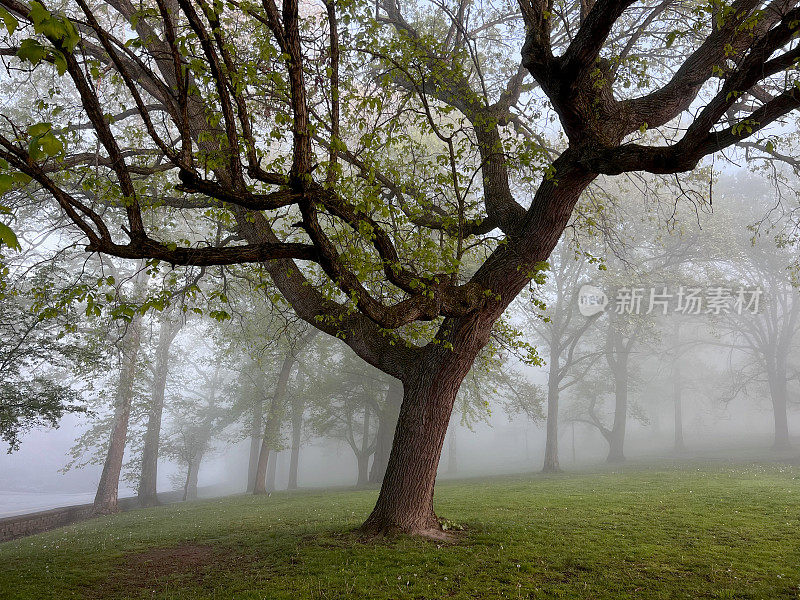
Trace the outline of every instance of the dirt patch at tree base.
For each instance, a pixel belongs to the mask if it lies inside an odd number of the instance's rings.
[[[110,598],[139,597],[148,590],[155,595],[168,590],[177,591],[184,587],[215,587],[219,584],[218,577],[220,571],[229,570],[239,570],[252,561],[252,557],[244,556],[232,550],[208,545],[185,544],[178,546],[163,548],[156,548],[122,557],[108,578],[93,590],[91,597],[99,599]]]

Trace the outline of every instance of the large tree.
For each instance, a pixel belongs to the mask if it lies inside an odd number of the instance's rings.
[[[174,0],[42,3],[0,0],[8,33],[0,51],[14,67],[2,74],[4,86],[27,82],[25,70],[52,70],[51,90],[20,119],[16,113],[0,125],[0,158],[5,171],[27,175],[85,236],[88,251],[186,265],[261,263],[300,317],[347,342],[363,359],[403,382],[404,398],[380,496],[364,530],[439,531],[432,496],[437,465],[457,390],[499,318],[553,250],[582,192],[600,176],[639,171],[667,174],[690,171],[706,156],[761,133],[800,105],[792,71],[800,51],[794,43],[800,10],[789,0],[689,2],[614,0],[571,2],[520,0],[518,10],[468,2],[335,2],[300,7],[299,0],[215,3]],[[459,268],[466,259],[478,269]]]

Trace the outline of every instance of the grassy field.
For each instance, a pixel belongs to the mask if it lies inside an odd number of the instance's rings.
[[[0,545],[0,598],[129,598],[286,599],[605,598],[618,600],[625,598],[800,598],[800,469],[776,465],[689,465],[680,470],[671,466],[628,466],[624,470],[549,476],[536,475],[444,482],[437,487],[437,513],[466,529],[449,545],[407,538],[360,541],[351,531],[367,516],[376,491],[306,492],[197,502],[129,512]]]

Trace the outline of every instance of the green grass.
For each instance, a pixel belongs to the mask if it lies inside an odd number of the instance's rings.
[[[545,477],[536,475],[444,482],[437,487],[436,506],[439,515],[467,527],[454,544],[444,545],[407,537],[361,543],[351,532],[366,516],[375,500],[376,491],[306,492],[197,502],[129,512],[0,545],[0,598],[135,598],[282,599],[605,598],[617,600],[627,598],[800,598],[800,470],[783,465],[704,465],[664,466]]]

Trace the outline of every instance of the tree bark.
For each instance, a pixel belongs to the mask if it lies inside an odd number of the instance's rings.
[[[179,319],[174,322],[170,319],[170,312],[165,310],[162,314],[156,357],[152,397],[142,455],[142,463],[140,479],[138,489],[138,501],[141,507],[155,506],[159,504],[157,496],[157,475],[161,426],[165,395],[165,387],[168,374],[170,347],[184,322]]]
[[[267,415],[256,472],[253,494],[267,494],[266,481],[267,466],[271,447],[275,443],[280,427],[288,382],[290,375],[298,354],[305,346],[311,342],[319,331],[311,329],[287,352],[281,368]]]
[[[369,483],[381,483],[385,474],[392,446],[393,436],[397,426],[400,408],[403,398],[403,384],[393,379],[389,386],[384,407],[380,414],[376,442],[376,448],[373,456],[373,460],[369,475]]]
[[[374,509],[362,527],[362,531],[369,534],[400,532],[441,537],[441,528],[433,507],[433,495],[437,469],[451,413],[459,387],[470,367],[474,357],[453,352],[444,355],[432,352],[423,356],[416,368],[411,369],[404,383],[404,394],[393,444],[378,500]]]
[[[607,458],[607,462],[612,463],[616,463],[625,461],[624,450],[624,446],[627,418],[628,385],[627,360],[627,355],[618,358],[621,364],[618,371],[615,371],[615,407],[614,422],[609,437],[609,453]]]
[[[560,367],[559,358],[559,349],[551,344],[550,368],[548,376],[548,389],[547,410],[545,456],[542,473],[556,473],[561,471],[559,463],[558,448],[559,383],[558,372]]]
[[[257,393],[253,403],[252,412],[252,422],[250,440],[250,448],[248,470],[248,474],[247,493],[253,493],[255,489],[260,448],[264,430],[263,413],[264,399]]]
[[[202,459],[202,454],[197,457],[189,461],[187,469],[187,475],[184,487],[184,491],[183,500],[185,501],[198,499],[198,479],[199,469]]]
[[[369,481],[369,460],[372,453],[370,450],[370,412],[369,405],[365,405],[364,412],[364,417],[361,435],[361,448],[356,453],[358,472],[356,487],[365,487]]]
[[[294,490],[298,488],[298,472],[304,408],[304,402],[302,396],[296,394],[292,401],[292,437],[289,476],[287,489]]]
[[[276,491],[276,479],[278,459],[280,455],[280,451],[272,451],[270,456],[266,478],[266,491],[269,493]]]
[[[773,410],[774,422],[774,439],[773,450],[789,450],[791,447],[788,426],[787,403],[787,390],[786,371],[785,364],[778,358],[773,371],[769,376],[769,384]]]
[[[119,482],[127,439],[128,426],[140,352],[142,315],[137,310],[128,326],[122,340],[120,377],[115,398],[115,407],[111,435],[106,457],[97,490],[93,506],[93,514],[110,514],[118,511],[118,494]],[[134,297],[139,298],[144,293],[145,279],[144,271],[140,271],[135,282]]]
[[[356,486],[360,488],[366,486],[369,482],[369,462],[370,454],[358,453],[356,456],[357,460],[358,474]]]
[[[290,352],[285,358],[278,378],[272,400],[268,412],[261,441],[261,445],[257,464],[253,492],[255,494],[264,494],[268,492],[266,479],[270,455],[278,431],[280,427],[280,419],[289,378],[295,359],[294,354]]]

